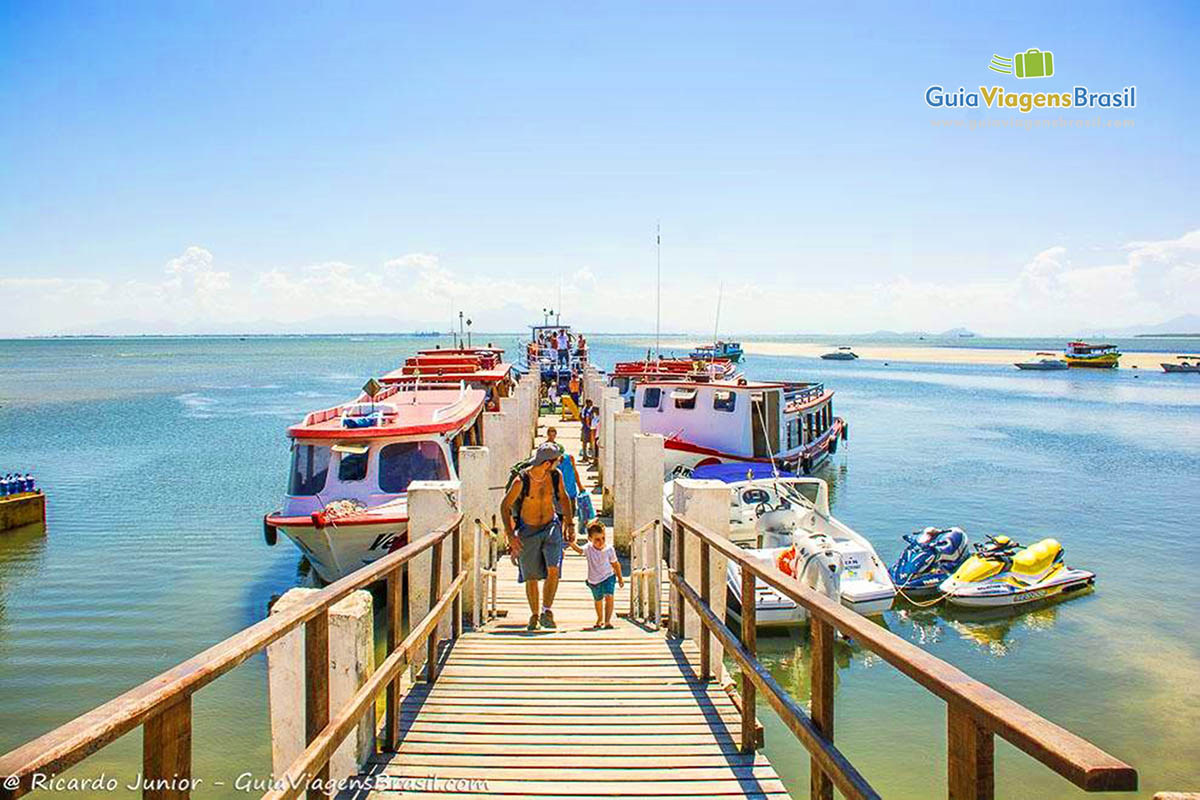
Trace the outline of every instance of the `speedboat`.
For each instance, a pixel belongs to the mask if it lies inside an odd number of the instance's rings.
[[[907,546],[889,572],[898,590],[911,597],[927,596],[936,593],[940,584],[956,571],[968,557],[968,537],[960,527],[941,528],[927,527],[922,530],[903,536]]]
[[[1056,539],[1044,539],[1026,548],[1006,536],[988,536],[985,543],[974,545],[975,553],[939,586],[948,603],[970,607],[992,607],[1013,606],[1085,589],[1094,585],[1095,573],[1069,567],[1063,561],[1063,547]]]
[[[288,487],[280,509],[264,517],[264,535],[269,545],[274,545],[280,531],[302,551],[322,581],[332,582],[408,543],[407,490],[412,481],[429,480],[442,481],[455,479],[458,447],[482,444],[482,416],[485,406],[485,391],[465,386],[426,388],[397,383],[384,387],[373,379],[352,402],[312,412],[286,432],[292,442]]]
[[[836,350],[822,354],[820,358],[826,360],[839,360],[844,361],[855,360],[860,357],[853,352],[851,346],[839,346]]]
[[[1064,358],[1069,367],[1104,368],[1116,368],[1121,354],[1117,346],[1110,344],[1090,344],[1079,341],[1073,341],[1068,343]]]
[[[665,479],[674,475],[677,470],[722,463],[777,465],[785,471],[811,473],[835,452],[848,435],[845,421],[832,414],[833,393],[819,383],[783,382],[753,382],[744,379],[705,381],[654,378],[636,384],[633,408],[640,412],[641,433],[664,435]]]
[[[878,614],[890,607],[896,591],[885,565],[865,538],[830,514],[829,491],[826,481],[765,468],[740,465],[717,465],[695,469],[688,477],[704,480],[721,480],[731,487],[731,540],[765,567],[776,568],[832,596],[837,596],[842,604],[862,614]],[[760,580],[756,584],[756,622],[763,627],[795,625],[807,619],[805,610]],[[726,579],[729,592],[727,607],[731,616],[740,619],[741,574],[737,564],[728,564]],[[671,520],[674,482],[670,480],[664,490],[664,520]]]
[[[1035,355],[1036,360],[1014,363],[1017,368],[1023,370],[1041,370],[1045,371],[1060,370],[1065,370],[1069,368],[1068,362],[1060,358],[1055,357],[1055,354],[1047,352],[1040,352]]]
[[[1177,357],[1178,363],[1165,362],[1161,364],[1163,371],[1169,373],[1200,373],[1200,356],[1194,356],[1182,355]]]

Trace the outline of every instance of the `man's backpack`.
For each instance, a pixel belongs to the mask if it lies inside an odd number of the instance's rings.
[[[529,469],[532,465],[533,458],[518,462],[511,469],[505,488],[506,495],[515,480],[519,479],[522,484],[521,491],[511,507],[512,516],[518,528],[521,523],[521,510],[523,502],[529,493],[530,485]],[[551,471],[551,477],[553,492],[553,503],[561,515],[561,509],[558,509],[558,498],[562,476],[561,472],[556,468]]]

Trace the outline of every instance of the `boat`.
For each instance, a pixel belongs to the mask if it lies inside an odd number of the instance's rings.
[[[844,345],[839,347],[835,350],[821,355],[820,358],[826,360],[837,360],[844,361],[855,360],[860,357],[853,352],[851,346]]]
[[[1110,344],[1091,344],[1079,341],[1073,341],[1068,343],[1064,358],[1069,367],[1102,368],[1116,368],[1121,354],[1117,346]]]
[[[1181,355],[1176,357],[1180,363],[1163,362],[1161,366],[1164,372],[1171,373],[1200,373],[1200,356],[1190,355]]]
[[[928,527],[903,537],[907,545],[897,560],[888,570],[899,592],[910,597],[918,597],[935,594],[941,583],[957,570],[968,556],[968,538],[964,530],[958,527],[943,528]]]
[[[849,435],[846,422],[832,413],[833,392],[820,383],[731,381],[664,380],[656,377],[636,384],[633,408],[640,412],[641,433],[664,435],[666,477],[680,470],[720,463],[770,464],[787,471],[810,474],[829,458]]]
[[[969,607],[994,607],[1013,606],[1064,594],[1074,593],[1093,586],[1096,574],[1088,571],[1069,567],[1063,561],[1063,547],[1056,539],[1046,538],[1026,548],[1006,536],[988,536],[986,542],[974,544],[975,553],[939,586],[947,603]]]
[[[741,360],[744,354],[740,343],[720,340],[710,345],[700,345],[691,351],[690,358],[694,360],[707,361],[716,361],[737,362]]]
[[[1048,352],[1039,352],[1035,354],[1036,360],[1024,362],[1015,362],[1015,366],[1019,369],[1024,370],[1041,370],[1045,371],[1060,370],[1065,370],[1069,368],[1068,362],[1061,358],[1056,357],[1056,354]]]
[[[531,372],[538,371],[543,386],[548,386],[554,383],[560,393],[565,392],[571,375],[582,372],[588,361],[586,338],[571,331],[571,327],[566,325],[548,324],[530,326],[532,335],[526,346],[526,361]],[[568,340],[568,347],[565,354],[558,352],[557,341],[560,333],[564,333]]]
[[[734,381],[742,376],[733,362],[713,361],[706,362],[682,358],[649,358],[642,360],[616,363],[613,370],[608,375],[608,385],[617,388],[627,409],[633,406],[636,385],[648,380],[671,380],[701,382]]]
[[[414,389],[462,384],[470,388],[485,391],[485,407],[487,411],[499,411],[501,399],[510,395],[515,384],[515,369],[513,365],[503,361],[503,349],[489,346],[485,347],[436,348],[418,351],[417,355],[406,359],[402,366],[382,376],[379,381],[385,385],[397,384]]]
[[[896,592],[888,570],[868,540],[830,514],[828,484],[820,479],[740,465],[716,465],[695,469],[689,477],[705,480],[719,480],[729,484],[731,493],[731,539],[763,566],[777,568],[828,595],[839,599],[843,605],[864,615],[878,614],[890,608]],[[760,580],[756,585],[756,623],[763,628],[796,625],[807,619],[805,609]],[[740,621],[741,572],[737,563],[728,564],[726,577],[728,590],[727,609],[730,616]],[[670,502],[664,493],[664,519],[669,519]]]
[[[407,489],[413,480],[455,480],[458,447],[482,444],[482,417],[486,400],[485,391],[464,385],[429,388],[399,382],[383,386],[372,379],[357,398],[347,403],[311,412],[286,431],[292,443],[288,487],[280,509],[264,517],[264,534],[268,543],[274,545],[281,531],[305,554],[321,581],[333,582],[407,543]]]

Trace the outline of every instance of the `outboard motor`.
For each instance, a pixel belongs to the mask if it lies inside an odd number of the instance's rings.
[[[795,536],[790,574],[796,577],[799,581],[821,593],[833,601],[840,603],[841,593],[841,575],[843,571],[842,557],[835,547],[832,539],[824,533]]]
[[[928,527],[920,531],[902,537],[909,544],[889,571],[896,586],[910,596],[935,593],[940,583],[952,574],[967,559],[968,537],[959,526],[943,529]]]

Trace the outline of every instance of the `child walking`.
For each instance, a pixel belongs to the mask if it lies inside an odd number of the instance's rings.
[[[606,544],[606,532],[604,524],[598,520],[592,520],[587,526],[588,544],[583,548],[573,541],[569,545],[577,552],[586,555],[588,566],[587,584],[591,590],[595,604],[597,620],[592,630],[613,629],[612,618],[614,607],[615,584],[619,581],[621,588],[626,585],[613,547]]]

